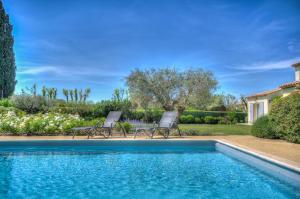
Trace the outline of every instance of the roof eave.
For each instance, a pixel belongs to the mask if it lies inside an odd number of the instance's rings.
[[[292,67],[300,67],[300,62],[296,62],[298,63],[292,64]]]

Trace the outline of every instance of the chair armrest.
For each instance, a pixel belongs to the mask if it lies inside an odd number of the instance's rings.
[[[153,121],[153,128],[157,128],[159,125],[156,121]]]
[[[177,124],[176,121],[174,121],[170,123],[169,128],[171,128],[175,125],[173,124]]]

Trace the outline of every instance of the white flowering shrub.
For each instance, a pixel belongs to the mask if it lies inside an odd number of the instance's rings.
[[[85,122],[77,115],[65,114],[56,113],[36,114],[19,114],[14,111],[0,112],[0,132],[3,133],[21,134],[36,135],[41,135],[45,134],[49,135],[53,134],[53,135],[66,132],[70,132],[73,127],[80,126],[84,125]]]

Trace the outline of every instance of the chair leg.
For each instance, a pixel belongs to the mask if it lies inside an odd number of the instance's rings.
[[[87,131],[88,137],[89,140],[92,135],[93,129],[91,129]]]
[[[153,131],[149,131],[149,132],[146,130],[144,130],[144,132],[145,136],[149,136],[147,137],[151,138],[152,132]]]
[[[153,129],[151,133],[151,139],[153,139],[153,137],[156,131],[156,129]]]
[[[101,129],[103,128],[100,129],[97,131],[99,135],[104,136],[102,137],[107,138],[106,133],[106,129]],[[94,135],[95,135],[95,134],[94,133]]]
[[[170,131],[170,129],[166,129],[164,134],[164,138],[167,139],[169,135]]]
[[[93,131],[91,131],[90,137],[95,137],[97,132],[97,129],[93,129]]]
[[[111,136],[112,138],[112,131],[110,127],[108,130],[108,137]]]
[[[136,139],[137,133],[139,131],[135,130],[134,135],[134,139]]]
[[[88,139],[90,139],[90,132],[88,130],[87,134],[88,132]]]
[[[125,129],[122,127],[123,132],[125,139],[127,137]]]
[[[110,134],[110,129],[104,129],[103,133],[104,132],[102,135],[105,137],[103,138],[108,138],[109,137],[111,133]]]
[[[182,136],[181,132],[179,128],[179,127],[177,127],[178,133],[181,138]]]
[[[125,128],[124,127],[121,123],[119,123],[122,131],[124,135],[125,139],[127,137]]]

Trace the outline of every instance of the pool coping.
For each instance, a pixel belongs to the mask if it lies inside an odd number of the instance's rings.
[[[213,141],[225,145],[234,149],[245,153],[253,156],[260,159],[276,165],[283,168],[290,170],[299,174],[300,174],[300,167],[295,166],[279,160],[273,159],[275,158],[269,157],[272,155],[266,154],[260,154],[264,152],[257,152],[253,150],[249,149],[246,149],[246,147],[236,145],[220,139],[192,139],[186,138],[182,139],[177,139],[127,139],[79,139],[82,141],[87,140],[100,141],[98,142],[107,141],[125,141],[123,142],[130,141],[150,141],[148,142],[155,141]],[[70,141],[75,140],[73,141],[78,141],[78,139],[71,139],[73,140],[67,139],[60,139],[56,140],[48,139],[19,139],[13,140],[15,139],[1,140],[0,138],[0,144],[1,142],[20,141]]]
[[[258,153],[235,145],[224,141],[222,140],[215,139],[214,141],[218,142],[219,143],[223,144],[232,148],[243,152],[253,156],[255,157],[271,163],[286,169],[288,169],[299,174],[300,174],[300,168],[289,164],[264,155]]]

